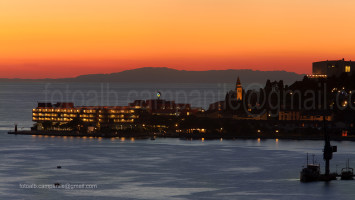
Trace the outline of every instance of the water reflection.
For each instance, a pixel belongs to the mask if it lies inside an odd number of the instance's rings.
[[[305,160],[304,153],[314,151],[317,157],[321,157],[323,141],[305,141],[299,142],[275,139],[266,140],[260,145],[262,139],[244,140],[209,140],[202,144],[203,140],[185,140],[166,138],[159,138],[153,144],[150,139],[140,140],[130,137],[126,140],[135,142],[116,143],[110,141],[125,141],[126,138],[93,138],[91,144],[96,144],[87,149],[87,139],[76,137],[69,143],[60,137],[56,137],[50,141],[43,139],[30,140],[38,136],[16,136],[0,135],[0,152],[2,163],[0,177],[0,199],[47,199],[48,194],[54,194],[52,199],[56,200],[67,199],[71,200],[88,199],[176,199],[216,199],[220,200],[239,199],[253,200],[258,199],[301,199],[305,200],[318,199],[326,199],[330,196],[335,199],[351,200],[355,194],[355,181],[346,182],[336,181],[326,187],[322,184],[300,184],[298,178],[300,169]],[[51,184],[55,181],[66,183],[89,183],[98,184],[98,189],[92,190],[29,190],[19,189],[18,184],[22,182],[44,184]],[[343,166],[344,160],[350,156],[346,153],[353,151],[354,142],[344,145],[334,142],[340,146],[339,151],[334,158],[332,166],[336,165]],[[60,164],[63,168],[58,170],[54,167]]]

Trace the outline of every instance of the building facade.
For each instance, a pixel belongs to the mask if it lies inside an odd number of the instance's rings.
[[[313,74],[308,77],[314,78],[325,77],[339,76],[344,73],[351,75],[354,73],[355,69],[355,62],[351,61],[346,61],[344,59],[340,60],[326,61],[314,62],[312,65],[312,73]]]
[[[106,106],[83,106],[75,107],[73,103],[59,103],[55,104],[47,103],[38,103],[38,106],[32,110],[32,120],[37,123],[37,130],[43,130],[47,126],[51,127],[51,129],[58,130],[65,129],[69,129],[72,127],[65,126],[70,122],[77,120],[84,124],[88,127],[94,127],[98,129],[104,126],[118,126],[115,128],[123,128],[127,125],[134,123],[139,116],[135,110],[137,109],[126,106],[118,106],[114,107]]]

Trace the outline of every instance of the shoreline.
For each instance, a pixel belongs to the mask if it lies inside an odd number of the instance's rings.
[[[219,139],[236,140],[234,139],[251,140],[258,139],[263,140],[267,139],[298,140],[324,140],[324,136],[313,136],[285,135],[235,135],[227,134],[223,135],[215,134],[190,134],[182,133],[184,134],[170,133],[163,134],[161,133],[157,134],[153,133],[123,133],[112,135],[113,134],[96,133],[90,134],[86,134],[70,132],[66,133],[67,132],[49,132],[27,131],[20,131],[16,132],[12,131],[9,131],[8,134],[13,135],[23,135],[46,136],[71,137],[82,137],[105,138],[111,138],[124,137],[141,139],[158,138],[174,138],[187,139],[202,140],[200,139],[207,140],[215,140]],[[355,137],[332,137],[331,140],[334,141],[355,141]]]

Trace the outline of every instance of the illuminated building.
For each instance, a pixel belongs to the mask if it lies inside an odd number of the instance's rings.
[[[312,65],[312,75],[308,75],[309,78],[324,78],[334,76],[340,76],[342,73],[353,74],[355,70],[355,62],[351,61],[346,61],[344,59],[340,60],[326,61],[314,62]]]
[[[231,110],[232,108],[230,107],[237,108],[241,108],[244,106],[237,106],[237,104],[241,103],[243,100],[243,90],[240,79],[238,76],[236,83],[235,90],[230,90],[226,95],[226,97],[224,101],[220,101],[213,103],[209,105],[208,114],[209,117],[214,118],[218,118],[222,117],[222,112],[223,112],[227,110]]]
[[[38,103],[38,107],[32,110],[32,120],[37,123],[37,129],[42,130],[45,123],[48,124],[49,122],[53,129],[57,130],[68,129],[65,125],[77,118],[82,123],[91,128],[88,129],[98,128],[109,125],[117,128],[126,126],[127,124],[131,124],[135,122],[135,119],[139,118],[139,114],[136,114],[136,109],[126,106],[117,106],[113,107],[107,106],[84,106],[74,107],[74,103],[59,103],[55,104],[47,103]]]
[[[158,99],[146,100],[137,100],[127,106],[77,106],[75,107],[73,103],[63,103],[63,102],[54,104],[50,103],[38,103],[38,107],[32,110],[32,119],[36,124],[36,130],[64,130],[68,131],[82,127],[87,128],[88,132],[92,132],[105,128],[120,130],[130,128],[140,123],[136,120],[139,119],[141,113],[147,113],[153,115],[178,116],[186,116],[193,115],[200,112],[204,112],[202,108],[191,108],[191,104],[178,104],[173,101],[168,101],[160,99],[160,91],[158,94]],[[77,128],[73,127],[73,124],[78,124]]]

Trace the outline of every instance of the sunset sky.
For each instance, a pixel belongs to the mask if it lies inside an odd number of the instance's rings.
[[[192,70],[227,69],[283,70],[301,73],[310,73],[312,61],[338,59],[355,60],[355,0],[349,0],[151,0],[1,0],[0,5],[0,78],[51,78],[72,77],[83,74],[120,72],[119,71],[141,67],[167,67]]]

